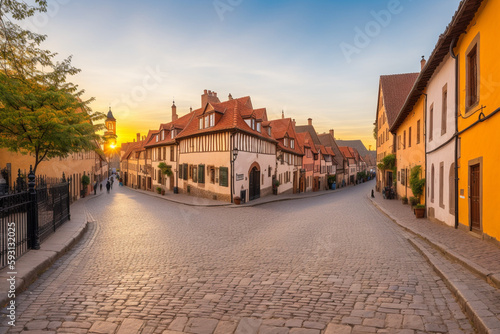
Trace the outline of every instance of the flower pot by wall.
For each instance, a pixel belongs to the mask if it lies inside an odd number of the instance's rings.
[[[417,219],[418,218],[424,218],[425,210],[425,208],[415,208],[414,211]]]
[[[234,204],[239,205],[241,202],[241,198],[237,196],[233,198]]]

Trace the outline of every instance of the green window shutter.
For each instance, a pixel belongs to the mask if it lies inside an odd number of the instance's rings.
[[[179,179],[183,179],[183,167],[184,166],[180,165],[179,172]]]
[[[228,187],[228,168],[226,167],[220,167],[220,171],[219,182],[220,186]]]
[[[183,175],[183,179],[186,180],[188,179],[188,164],[183,164],[183,170],[184,168]]]
[[[201,183],[205,183],[205,165],[199,165],[198,168],[198,182]]]

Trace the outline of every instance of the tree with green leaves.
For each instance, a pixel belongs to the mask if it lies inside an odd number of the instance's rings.
[[[17,0],[0,0],[0,146],[14,152],[25,154],[31,153],[34,157],[34,172],[43,160],[58,157],[66,157],[70,154],[83,151],[98,150],[102,138],[96,133],[103,129],[105,125],[96,123],[105,118],[104,114],[92,111],[89,106],[93,99],[83,100],[84,91],[79,89],[78,86],[68,81],[67,77],[78,73],[80,70],[71,65],[71,56],[59,62],[55,60],[57,54],[40,47],[46,36],[31,32],[20,27],[16,22],[24,20],[39,12],[45,12],[47,8],[47,0],[35,0],[32,5]]]
[[[158,168],[161,170],[162,174],[167,175],[165,176],[169,177],[173,175],[172,169],[172,166],[165,164],[167,163],[162,162],[160,164],[159,162]]]
[[[424,190],[425,184],[425,178],[421,178],[421,166],[419,165],[415,165],[411,170],[410,175],[410,179],[409,181],[410,187],[415,197],[420,200],[420,198],[422,195]]]

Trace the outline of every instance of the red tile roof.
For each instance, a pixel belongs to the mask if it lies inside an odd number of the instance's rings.
[[[420,73],[405,73],[407,74],[384,75],[380,76],[380,88],[383,94],[383,99],[388,121],[389,128],[391,128],[395,121],[408,96],[419,74]],[[380,109],[378,105],[377,110]]]
[[[219,132],[227,130],[237,130],[259,137],[268,141],[276,142],[275,140],[264,131],[260,132],[254,130],[247,124],[243,118],[243,115],[250,116],[254,114],[250,97],[244,97],[220,103],[208,103],[205,108],[194,110],[192,113],[192,117],[186,126],[176,138],[183,138],[215,132]],[[208,128],[199,129],[198,119],[204,114],[211,111],[219,112],[222,115],[218,122],[213,126]]]
[[[298,142],[297,138],[291,118],[286,118],[284,119],[270,120],[271,132],[274,139],[278,140],[278,147],[282,150],[299,155],[303,155],[304,154]],[[290,147],[284,147],[282,139],[284,139],[287,134],[290,139],[294,139],[296,144],[293,149]]]
[[[313,140],[309,133],[310,132],[302,132],[296,134],[298,141],[299,144],[302,150],[305,152],[304,147],[310,148],[311,150],[314,154],[318,154],[318,152],[315,145]]]
[[[164,140],[159,140],[158,142],[154,141],[149,141],[145,148],[148,148],[167,145],[175,143],[175,137],[172,139],[170,134],[173,129],[183,130],[189,122],[193,116],[193,113],[188,113],[174,121],[167,123],[161,124],[158,132],[160,135],[162,130],[165,130],[165,135]]]
[[[348,148],[350,147],[340,146],[339,149],[343,155],[347,158],[354,158],[354,156],[352,154],[351,150]]]

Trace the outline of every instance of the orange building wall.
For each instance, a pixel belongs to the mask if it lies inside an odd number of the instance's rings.
[[[500,63],[497,58],[500,53],[500,44],[498,40],[498,31],[500,31],[500,22],[497,17],[500,12],[500,1],[485,1],[469,26],[466,34],[461,35],[454,52],[459,56],[459,115],[458,119],[459,131],[463,130],[478,120],[480,116],[487,117],[500,107]],[[460,135],[459,162],[458,166],[459,186],[459,223],[468,230],[471,222],[470,196],[470,170],[472,165],[480,164],[480,206],[481,232],[500,241],[500,211],[498,207],[500,183],[499,171],[500,161],[500,137],[499,133],[500,125],[500,112],[485,121],[478,124]],[[479,65],[479,103],[470,110],[466,109],[466,69],[467,51],[477,42]]]

